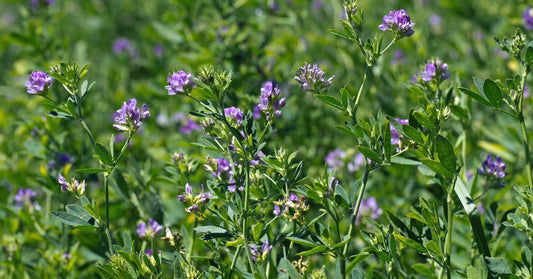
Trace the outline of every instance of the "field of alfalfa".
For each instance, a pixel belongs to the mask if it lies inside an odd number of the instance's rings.
[[[0,2],[0,260],[0,278],[340,278],[533,278],[533,194],[532,157],[533,101],[528,88],[533,85],[533,6],[524,1],[396,0],[173,0],[161,1],[117,0],[6,0]]]

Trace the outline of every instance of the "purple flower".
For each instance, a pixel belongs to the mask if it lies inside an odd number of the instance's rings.
[[[147,227],[147,224],[144,222],[139,223],[136,230],[140,238],[154,238],[157,233],[163,229],[163,227],[156,221],[150,218],[149,221],[150,227]]]
[[[394,57],[391,62],[391,64],[395,65],[398,64],[403,64],[407,62],[407,61],[403,55],[403,52],[401,50],[397,50],[394,55]]]
[[[61,186],[61,190],[64,191],[68,191],[69,187],[68,183],[64,177],[60,174],[58,174],[58,182]]]
[[[493,154],[489,154],[486,159],[482,162],[482,166],[478,169],[478,173],[485,176],[490,177],[496,178],[500,179],[505,177],[508,173],[505,173],[506,164],[505,164],[500,156],[496,156],[494,160],[493,158]]]
[[[126,38],[121,37],[116,39],[113,44],[112,50],[115,55],[119,55],[123,53],[127,53],[130,57],[133,57],[137,55],[137,52],[134,46],[130,40]]]
[[[328,184],[328,188],[326,192],[326,195],[329,199],[335,192],[335,188],[339,183],[339,182],[335,177],[331,177],[331,178]]]
[[[251,256],[254,261],[261,261],[265,260],[267,255],[272,250],[273,246],[269,244],[268,240],[264,240],[266,241],[262,244],[260,248],[255,245],[255,244],[249,244]]]
[[[35,208],[35,210],[40,210],[41,208],[39,204],[34,200],[37,195],[38,194],[31,189],[29,188],[23,188],[19,190],[17,194],[14,198],[15,204],[16,202],[16,207],[21,208],[24,206],[29,206]]]
[[[55,0],[31,0],[31,3],[32,7],[36,7],[41,4],[42,5],[53,5],[55,2]]]
[[[280,108],[282,108],[286,103],[286,98],[279,99],[280,91],[277,84],[274,88],[272,82],[267,81],[261,89],[261,93],[260,102],[257,106],[258,110],[264,112],[266,115],[267,120],[270,120],[273,115],[277,117],[281,116],[281,112]]]
[[[324,78],[325,74],[322,69],[317,66],[317,64],[310,65],[305,62],[304,66],[299,68],[296,73],[295,80],[301,84],[302,90],[311,92],[320,93],[320,91],[327,90],[335,76],[333,76],[326,80]]]
[[[375,198],[371,196],[367,199],[362,199],[358,215],[356,217],[356,224],[360,224],[362,215],[363,216],[367,216],[374,220],[378,218],[381,214],[382,216],[382,211],[379,207]]]
[[[174,73],[167,78],[168,85],[164,88],[168,90],[168,95],[178,95],[187,93],[192,89],[198,85],[193,81],[193,76],[189,73],[180,70],[180,71]]]
[[[354,159],[351,163],[350,161],[347,166],[349,173],[353,173],[359,169],[364,163],[364,155],[361,153],[357,153],[359,154],[356,154]]]
[[[239,126],[243,123],[242,122],[244,115],[242,111],[239,108],[235,107],[228,107],[230,108],[225,108],[224,111],[226,117],[230,119],[227,120],[232,124],[236,124],[238,126]]]
[[[389,14],[383,17],[383,23],[377,27],[383,31],[392,31],[397,38],[408,37],[414,34],[414,30],[411,28],[416,24],[411,21],[409,16],[403,8],[402,10],[390,11]]]
[[[261,151],[258,151],[256,155],[254,157],[250,162],[251,165],[254,166],[258,166],[261,160],[261,157],[265,156],[263,155],[265,154]]]
[[[201,130],[201,126],[193,120],[190,118],[186,118],[186,124],[179,127],[178,131],[183,134],[190,134],[194,131],[198,131]]]
[[[194,196],[193,193],[192,187],[187,183],[185,187],[186,194],[182,195],[178,195],[177,197],[180,201],[186,203],[186,204],[190,204],[192,205],[185,209],[188,212],[195,212],[199,210],[201,205],[205,204],[210,201],[211,193],[209,192],[204,192],[203,184],[201,191],[198,195]]]
[[[115,123],[113,127],[120,131],[126,131],[130,130],[135,131],[142,125],[142,120],[150,116],[150,113],[147,109],[146,103],[142,105],[142,111],[136,106],[137,102],[136,99],[132,98],[128,102],[124,102],[122,107],[115,112],[114,119]]]
[[[293,193],[290,193],[289,198],[290,201],[298,201],[299,199],[297,195]]]
[[[57,160],[53,160],[49,161],[49,168],[52,169],[61,168],[68,164],[72,164],[72,156],[68,154],[64,153],[59,153],[57,156]],[[57,162],[57,166],[56,164]]]
[[[391,140],[391,145],[399,145],[401,141],[401,136],[397,130],[391,125],[390,124]],[[407,119],[395,118],[396,121],[403,125],[408,125],[409,123],[409,121]]]
[[[161,57],[163,54],[163,49],[161,45],[159,44],[158,44],[153,47],[153,52],[157,57]]]
[[[343,167],[345,163],[344,161],[346,157],[346,153],[340,149],[337,148],[326,155],[325,160],[326,163],[330,169],[338,169]]]
[[[533,30],[533,8],[527,8],[524,13],[523,15],[523,19],[526,31],[527,30]]]
[[[432,14],[429,19],[429,24],[434,27],[435,26],[439,25],[440,24],[442,19],[440,15],[436,14]]]
[[[261,115],[259,108],[259,105],[255,105],[254,107],[253,116],[254,119],[258,119],[262,116]]]
[[[274,207],[273,214],[276,216],[280,216],[282,214],[281,209],[279,205],[275,205]]]
[[[447,71],[448,67],[449,66],[438,59],[436,60],[431,60],[425,67],[425,68],[418,77],[419,78],[424,82],[438,81],[439,82],[447,79],[450,75]]]
[[[27,93],[32,94],[37,94],[46,93],[50,88],[54,80],[54,79],[47,74],[47,73],[40,71],[35,71],[30,74],[29,79],[29,80],[23,85],[27,87]]]

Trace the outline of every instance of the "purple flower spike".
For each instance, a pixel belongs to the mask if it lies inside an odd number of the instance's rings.
[[[346,157],[346,153],[340,149],[337,148],[326,155],[325,160],[326,163],[330,169],[338,169],[343,167],[345,163],[344,161]]]
[[[192,80],[194,79],[191,74],[184,71],[177,71],[167,78],[168,85],[164,88],[168,90],[168,95],[177,95],[186,94],[195,87],[198,85]]]
[[[136,99],[132,98],[128,102],[124,102],[122,107],[115,112],[114,119],[115,123],[113,127],[120,131],[126,131],[131,130],[136,131],[142,124],[142,120],[150,116],[150,113],[147,109],[146,103],[142,105],[142,111],[136,106],[137,102]]]
[[[152,219],[149,219],[149,224],[150,222],[151,229],[154,235],[163,229],[163,228],[159,223]]]
[[[493,154],[489,154],[486,159],[482,162],[482,167],[478,169],[478,173],[485,176],[490,177],[496,178],[500,179],[505,177],[508,173],[505,173],[506,164],[505,164],[500,156],[496,156],[494,160],[493,158]]]
[[[163,229],[163,227],[156,221],[150,218],[149,221],[150,227],[147,227],[147,224],[144,222],[139,223],[136,231],[141,238],[154,238],[157,233]]]
[[[391,125],[390,124],[391,140],[391,145],[399,145],[401,140],[401,136],[397,130]],[[408,125],[409,123],[409,121],[407,119],[395,118],[396,121],[403,125]]]
[[[58,174],[58,181],[61,186],[61,190],[63,191],[67,191],[69,190],[69,186],[68,183],[64,177],[60,174]]]
[[[428,64],[425,67],[421,74],[417,75],[419,82],[423,82],[428,83],[434,81],[440,82],[449,78],[450,74],[447,72],[448,66],[447,64],[438,59],[434,60],[430,60]]]
[[[32,207],[36,210],[40,210],[41,208],[39,204],[34,200],[37,195],[37,193],[31,189],[29,188],[23,188],[19,190],[17,194],[14,198],[15,204],[16,202],[16,207],[21,208],[24,206],[28,206]]]
[[[356,217],[356,224],[360,224],[362,215],[363,216],[367,216],[374,220],[381,216],[383,212],[382,211],[379,207],[375,198],[371,196],[367,199],[363,199],[361,202],[359,213]]]
[[[52,77],[50,77],[47,73],[40,71],[35,71],[30,74],[29,79],[29,80],[23,85],[27,87],[27,93],[30,94],[39,94],[46,93],[50,88],[54,80]]]
[[[523,16],[524,25],[526,30],[533,30],[533,8],[527,8],[524,13]]]
[[[304,66],[299,68],[296,73],[295,80],[301,84],[302,90],[317,93],[319,93],[324,90],[327,90],[335,76],[333,76],[326,80],[324,77],[325,74],[322,69],[317,66],[317,64],[310,65],[305,62]]]
[[[228,107],[230,108],[225,108],[224,111],[226,117],[230,119],[227,120],[232,124],[236,124],[238,126],[239,126],[243,123],[242,122],[244,115],[240,108],[234,107]]]
[[[285,106],[286,102],[286,98],[279,99],[280,91],[277,84],[274,88],[272,82],[267,81],[261,89],[261,93],[260,102],[257,106],[257,109],[265,113],[267,120],[271,119],[273,115],[277,117],[281,116],[281,108]]]
[[[408,37],[414,34],[414,30],[412,29],[415,24],[411,20],[409,16],[403,8],[402,10],[390,11],[389,14],[383,17],[383,23],[377,27],[383,31],[390,31],[394,33],[395,37],[400,38],[404,37]]]
[[[136,232],[138,233],[139,237],[143,238],[147,236],[146,233],[146,223],[144,222],[142,222],[138,224]]]
[[[272,250],[273,246],[269,244],[268,240],[265,240],[265,241],[261,246],[260,248],[255,245],[256,244],[251,244],[249,245],[251,256],[252,259],[257,262],[257,261],[261,261],[265,260],[268,253]]]

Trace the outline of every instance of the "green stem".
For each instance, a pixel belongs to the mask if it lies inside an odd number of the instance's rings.
[[[369,70],[370,70],[371,66],[369,65],[367,65],[363,78],[363,80],[358,91],[355,102],[353,106],[351,114],[352,118],[354,124],[358,123],[357,122],[356,114],[357,110],[360,100],[363,90],[364,86],[365,86]]]
[[[108,177],[110,174],[110,172],[104,174],[104,178],[105,196],[105,200],[106,218],[106,222],[105,231],[108,243],[109,248],[110,256],[114,254],[114,250],[113,248],[109,225],[109,188]]]
[[[233,257],[227,278],[230,279],[233,271],[235,267],[236,262],[239,255],[240,251],[242,247],[242,245],[239,245],[237,248]]]
[[[380,52],[380,56],[384,54],[384,53],[388,51],[388,50],[397,40],[396,36],[389,44],[387,47]]]
[[[93,148],[93,150],[96,150],[95,146],[95,142],[91,132],[87,124],[83,118],[80,115],[79,120],[81,124],[81,125],[88,136],[91,142],[91,144]]]
[[[452,270],[451,265],[451,253],[452,231],[453,209],[453,196],[452,196],[454,192],[453,187],[455,185],[455,181],[451,184],[451,188],[448,192],[447,197],[447,232],[445,242],[446,264],[446,271],[447,279],[450,279]]]
[[[362,183],[360,187],[354,211],[351,220],[347,236],[350,238],[352,237],[352,233],[356,220],[364,193],[366,187],[370,169],[368,162],[366,162],[363,177]],[[342,278],[346,278],[345,261],[350,241],[348,241],[344,246],[341,256],[342,260],[341,263],[341,268]]]
[[[523,99],[524,89],[526,78],[528,73],[528,69],[524,69],[523,72],[521,82],[521,93],[519,99],[518,116],[521,128],[524,144],[524,148],[526,163],[529,191],[530,193],[533,192],[533,185],[532,170],[530,157],[529,150],[529,140],[525,121],[523,113]]]
[[[193,233],[191,241],[189,248],[189,253],[187,254],[187,258],[186,258],[188,262],[190,262],[192,255],[195,243],[196,236],[196,232],[197,231],[193,230]],[[196,228],[198,224],[198,218],[199,217],[195,216],[194,228]]]
[[[250,185],[249,170],[250,166],[248,161],[247,154],[245,154],[245,163],[244,161],[245,169],[245,197],[243,215],[243,224],[242,228],[243,232],[243,240],[248,261],[253,274],[257,272],[254,262],[253,262],[248,242],[248,214]]]
[[[151,238],[151,251],[154,258],[156,262],[156,272],[159,273],[161,272],[161,262],[159,256],[159,255],[156,250],[156,244],[155,237]]]

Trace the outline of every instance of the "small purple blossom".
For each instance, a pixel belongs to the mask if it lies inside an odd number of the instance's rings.
[[[505,164],[500,156],[495,156],[495,159],[493,159],[493,155],[489,154],[486,159],[482,162],[482,166],[478,170],[478,174],[499,179],[503,178],[508,174],[506,173],[505,172],[506,164]]]
[[[194,131],[198,131],[201,130],[201,126],[196,122],[190,118],[186,118],[186,122],[185,125],[181,125],[178,130],[180,133],[185,134],[190,134]]]
[[[432,14],[429,19],[429,24],[434,27],[440,24],[442,20],[442,17],[440,15],[436,14]]]
[[[113,125],[117,130],[122,131],[134,130],[135,132],[142,124],[142,120],[150,116],[150,113],[147,109],[146,103],[142,105],[142,111],[137,106],[137,100],[133,98],[128,101],[123,103],[123,105],[120,109],[115,112],[114,118],[115,124]]]
[[[63,191],[68,191],[74,194],[78,197],[81,197],[85,192],[86,184],[84,179],[81,183],[76,180],[77,179],[72,178],[70,183],[60,174],[58,174],[58,183],[60,184],[62,192]]]
[[[328,188],[326,192],[326,195],[329,199],[333,194],[334,196],[336,186],[339,185],[339,181],[334,177],[331,177],[331,178],[328,184]]]
[[[523,19],[524,25],[526,30],[533,30],[533,8],[527,8],[524,13],[523,15]]]
[[[367,216],[374,220],[381,216],[383,212],[382,211],[379,207],[375,198],[371,196],[367,199],[363,199],[361,202],[359,212],[357,216],[356,217],[356,224],[360,224],[362,216]]]
[[[250,164],[253,166],[258,166],[261,161],[261,158],[265,155],[262,151],[258,151],[257,153],[251,161],[250,159]]]
[[[47,73],[40,71],[35,71],[30,74],[29,79],[29,80],[23,85],[27,87],[27,93],[30,94],[37,94],[46,93],[50,88],[54,80],[54,79],[47,74]]]
[[[153,47],[153,53],[158,57],[162,57],[163,53],[163,47],[159,44],[158,44]]]
[[[40,210],[41,206],[34,200],[37,195],[37,193],[31,189],[29,188],[23,188],[19,190],[17,194],[14,198],[15,204],[16,202],[16,207],[21,208],[24,206],[31,206],[36,210]]]
[[[322,69],[317,66],[317,64],[310,65],[305,62],[304,66],[299,68],[296,73],[295,80],[301,84],[302,90],[312,92],[319,93],[324,90],[327,90],[335,76],[330,77],[327,80],[323,78],[325,74]]]
[[[442,61],[438,59],[436,60],[432,60],[426,65],[424,70],[423,70],[419,76],[423,82],[430,82],[435,80],[440,82],[449,78],[450,74],[447,72],[448,66],[447,64],[442,62]]]
[[[133,44],[129,39],[122,37],[118,38],[114,41],[112,49],[114,54],[117,55],[124,53],[128,54],[130,57],[134,57],[138,54]]]
[[[268,240],[264,240],[266,241],[260,246],[262,247],[258,247],[254,244],[250,244],[249,246],[252,259],[257,262],[257,261],[261,261],[265,260],[268,253],[272,250],[273,246],[269,244]]]
[[[253,115],[252,115],[254,119],[258,119],[261,118],[261,113],[259,109],[259,105],[255,105],[254,108]]]
[[[242,122],[244,115],[240,108],[236,107],[230,107],[224,109],[224,113],[227,118],[229,118],[228,120],[231,124],[235,124],[238,126],[239,126],[243,123]]]
[[[261,89],[261,93],[260,102],[257,106],[258,110],[264,112],[266,116],[267,120],[270,120],[273,114],[276,118],[277,117],[281,116],[281,108],[285,106],[286,102],[286,98],[279,99],[280,91],[277,85],[274,87],[271,81],[267,81]]]
[[[337,148],[326,155],[325,160],[326,163],[330,169],[338,169],[343,167],[345,163],[344,161],[346,158],[346,153],[340,149]]]
[[[147,227],[147,224],[144,222],[139,223],[136,230],[140,238],[154,238],[157,233],[163,229],[163,227],[156,221],[150,218],[149,221],[150,227]]]
[[[55,0],[31,0],[31,3],[32,7],[37,7],[39,5],[53,5],[55,2]]]
[[[383,23],[377,27],[383,31],[392,31],[397,38],[408,37],[414,34],[414,30],[412,29],[415,24],[411,20],[409,16],[403,8],[402,10],[390,11],[389,14],[383,17]]]
[[[392,65],[403,64],[407,62],[406,58],[404,56],[402,51],[401,50],[397,50],[394,54],[394,56],[391,62]]]
[[[63,191],[68,191],[69,187],[68,183],[64,177],[60,174],[58,174],[58,183],[60,184],[62,192]]]
[[[72,164],[72,156],[68,154],[64,153],[60,153],[57,155],[57,159],[52,159],[54,160],[49,161],[49,168],[52,169],[61,168],[68,164]]]
[[[348,171],[349,173],[353,173],[357,171],[360,167],[364,165],[364,155],[361,153],[359,153],[355,155],[354,160],[348,163],[347,165]]]
[[[168,85],[164,88],[168,90],[168,95],[179,95],[188,93],[192,89],[197,86],[192,75],[184,71],[180,70],[180,71],[174,73],[167,78]]]
[[[209,192],[204,192],[203,184],[201,191],[198,195],[194,196],[193,193],[192,187],[187,183],[185,187],[185,192],[187,192],[183,195],[178,195],[177,197],[180,201],[191,205],[184,210],[188,212],[193,212],[193,213],[199,210],[201,205],[205,204],[210,201],[211,193]]]

